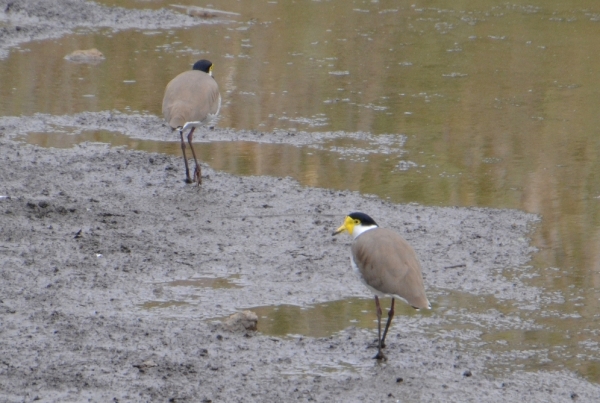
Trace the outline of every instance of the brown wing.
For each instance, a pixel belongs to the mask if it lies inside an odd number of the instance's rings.
[[[170,82],[166,88],[162,108],[164,117],[168,123],[173,129],[184,125],[185,123],[194,121],[201,122],[205,122],[209,114],[215,115],[219,111],[220,105],[220,95],[217,82],[208,74],[197,70],[192,70],[181,73]]]
[[[429,308],[430,304],[425,294],[420,264],[413,248],[398,234],[391,230],[383,228],[377,228],[365,232],[356,238],[352,246],[352,252],[353,258],[361,273],[365,282],[371,287],[385,294],[395,295],[405,300],[412,306],[416,308]]]

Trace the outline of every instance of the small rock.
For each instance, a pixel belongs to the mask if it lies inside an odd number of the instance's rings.
[[[84,50],[76,50],[65,57],[65,59],[72,62],[81,63],[89,63],[93,64],[102,62],[105,58],[103,54],[96,48]]]
[[[466,370],[465,372],[464,370],[463,376],[467,377],[471,377],[472,376],[472,372],[470,370]]]
[[[258,318],[254,312],[248,310],[241,312],[235,313],[225,320],[223,327],[227,330],[232,332],[241,331],[246,331],[248,330],[253,331],[257,330],[257,326]]]
[[[195,9],[190,7],[187,11],[187,14],[193,17],[202,18],[213,18],[217,16],[216,13],[212,12],[209,10],[205,10],[199,9],[201,10]]]

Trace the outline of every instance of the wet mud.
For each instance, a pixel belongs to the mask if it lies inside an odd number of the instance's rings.
[[[203,168],[205,179],[200,189],[184,184],[180,158],[120,149],[98,144],[84,144],[67,150],[38,148],[1,137],[0,142],[1,175],[0,226],[2,344],[1,391],[7,401],[105,401],[115,399],[122,401],[287,401],[291,400],[332,401],[443,401],[449,399],[459,401],[487,401],[526,400],[565,401],[573,393],[591,398],[598,388],[569,373],[517,372],[498,378],[487,373],[495,357],[463,349],[456,341],[424,331],[432,318],[416,315],[407,320],[397,317],[387,351],[388,361],[379,365],[373,358],[375,331],[351,328],[327,338],[272,338],[257,332],[229,332],[215,319],[248,308],[273,304],[307,304],[369,294],[352,274],[348,261],[349,240],[333,238],[331,232],[349,210],[364,210],[404,234],[417,249],[425,268],[425,281],[435,306],[435,289],[462,289],[512,298],[504,289],[527,295],[523,287],[501,284],[501,267],[526,261],[529,250],[522,240],[533,217],[516,211],[439,208],[392,204],[354,193],[302,187],[292,180],[267,177],[237,177]],[[193,278],[207,273],[219,277],[239,276],[244,286],[207,288],[201,302],[167,318],[142,308],[144,302],[173,300],[164,282]],[[459,262],[466,267],[443,269]],[[156,366],[141,365],[151,360]]]
[[[369,297],[369,293],[350,270],[348,238],[330,236],[348,211],[366,211],[382,225],[396,229],[414,246],[422,262],[426,289],[435,309],[448,291],[487,296],[528,310],[540,304],[540,291],[504,274],[503,269],[523,270],[533,251],[527,237],[539,217],[518,211],[475,208],[442,208],[395,204],[354,192],[303,187],[289,178],[238,177],[203,167],[203,185],[199,188],[185,184],[181,158],[85,142],[70,149],[44,149],[15,140],[25,132],[50,130],[44,124],[81,128],[88,126],[130,134],[166,131],[159,118],[105,113],[67,117],[3,117],[0,122],[0,401],[115,401],[258,402],[305,401],[330,402],[414,402],[597,401],[599,387],[567,371],[525,371],[519,368],[495,371],[496,363],[509,363],[514,354],[499,355],[478,346],[480,335],[458,329],[452,334],[433,330],[465,312],[446,310],[448,317],[423,314],[396,317],[386,347],[387,362],[373,361],[375,330],[350,327],[327,338],[277,337],[262,334],[260,316],[256,331],[226,325],[225,317],[255,307],[284,304],[302,306],[352,297]],[[111,19],[116,14],[146,27],[162,28],[175,12],[107,9],[92,2],[60,1],[0,1],[1,43],[7,44],[50,36],[103,21],[116,29],[131,27]],[[165,283],[203,278],[236,278],[236,287],[206,287],[198,303],[179,306],[175,315],[143,307],[145,303],[178,301],[174,288]],[[464,317],[500,328],[527,328],[532,325],[490,309],[485,315]],[[276,143],[282,136],[222,129],[203,133],[205,139],[253,141],[253,135]],[[301,134],[288,136],[290,144],[317,144],[303,140]],[[191,17],[177,15],[176,22],[191,21]],[[103,18],[90,20],[87,12]]]
[[[134,10],[117,7],[107,7],[91,1],[65,0],[1,0],[0,5],[0,58],[6,57],[10,48],[29,41],[56,38],[71,33],[75,30],[95,30],[103,28],[108,28],[114,30],[135,29],[163,29],[188,27],[201,24],[223,22],[218,19],[205,20],[167,9],[153,11],[149,10]]]

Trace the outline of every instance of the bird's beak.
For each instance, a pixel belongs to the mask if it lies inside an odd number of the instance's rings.
[[[344,219],[344,223],[332,234],[334,236],[342,232],[346,231],[350,234],[352,234],[352,232],[354,224],[353,220],[348,216]]]
[[[332,233],[332,236],[338,235],[340,233],[346,230],[346,225],[344,224],[345,225],[340,226],[336,231]]]
[[[352,235],[354,226],[354,221],[351,217],[347,216],[344,221],[344,223],[331,235],[334,236],[345,231]]]

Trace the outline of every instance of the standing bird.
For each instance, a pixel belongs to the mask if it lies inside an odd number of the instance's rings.
[[[193,66],[192,70],[181,73],[169,82],[166,88],[162,105],[163,114],[170,127],[179,131],[181,139],[181,145],[186,171],[186,183],[192,183],[189,172],[188,163],[185,152],[185,143],[183,134],[185,130],[191,129],[187,136],[188,141],[195,163],[194,180],[199,186],[201,182],[201,169],[198,163],[192,144],[194,130],[199,127],[213,124],[219,112],[221,104],[221,98],[218,85],[212,76],[213,64],[207,60],[199,60]]]
[[[361,279],[375,295],[378,323],[378,353],[374,358],[380,360],[386,358],[381,349],[385,347],[385,339],[394,314],[395,297],[401,299],[416,309],[432,309],[425,293],[420,264],[413,248],[398,234],[390,229],[380,228],[371,217],[363,213],[357,212],[348,215],[343,224],[331,235],[336,235],[345,231],[352,235],[354,240],[351,247],[352,257],[351,261],[354,269],[359,275]],[[379,300],[379,296],[390,296],[392,300],[383,336],[381,334],[381,320],[382,312]]]

